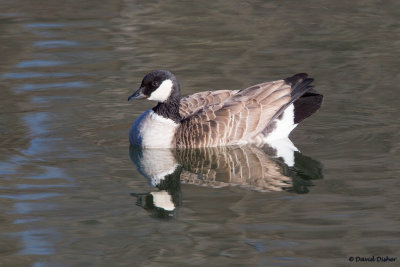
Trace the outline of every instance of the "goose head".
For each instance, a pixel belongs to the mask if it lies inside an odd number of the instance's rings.
[[[149,73],[144,77],[141,84],[139,89],[133,94],[127,100],[146,99],[156,101],[160,103],[165,103],[180,99],[180,87],[178,82],[174,75],[170,72],[165,70],[158,70]]]

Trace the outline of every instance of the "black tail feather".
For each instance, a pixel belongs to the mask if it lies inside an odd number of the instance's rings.
[[[311,90],[315,92],[308,92],[304,94],[304,95],[294,102],[294,123],[298,124],[299,123],[314,113],[321,107],[323,100],[323,95],[319,94],[313,90]]]
[[[323,96],[313,89],[314,86],[310,84],[315,80],[308,77],[308,73],[300,73],[285,79],[285,82],[291,85],[292,89],[291,95],[292,99],[290,103],[294,103],[294,123],[298,123],[302,121],[311,115],[319,109],[321,105],[323,100]]]
[[[289,105],[294,104],[295,107],[294,112],[294,122],[298,123],[308,117],[320,108],[324,96],[320,94],[313,89],[314,86],[310,84],[315,80],[312,78],[308,78],[308,73],[299,73],[285,79],[283,80],[292,87],[291,97],[291,101],[285,105],[280,108],[275,114],[270,121],[271,123],[280,116],[282,115],[285,110]],[[267,129],[269,125],[265,128]]]
[[[292,103],[298,99],[307,92],[313,89],[314,86],[310,84],[315,80],[312,78],[308,78],[308,74],[306,73],[300,73],[285,79],[285,82],[290,85],[291,85],[292,89],[291,95],[292,97]]]

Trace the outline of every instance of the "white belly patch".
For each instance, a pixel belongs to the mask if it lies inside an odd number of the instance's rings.
[[[176,130],[179,125],[170,119],[165,118],[157,114],[151,109],[141,115],[134,123],[130,131],[129,137],[131,145],[137,145],[146,148],[166,148],[173,147],[173,139],[175,135]]]

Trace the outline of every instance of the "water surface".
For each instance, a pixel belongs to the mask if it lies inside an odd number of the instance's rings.
[[[109,266],[117,264],[130,266],[225,265],[288,266],[349,266],[349,256],[400,256],[399,168],[398,164],[400,148],[398,106],[400,77],[399,4],[395,1],[334,1],[303,1],[301,5],[288,1],[203,1],[198,3],[166,1],[153,2],[129,0],[113,1],[16,1],[1,2],[0,10],[0,264],[6,266]],[[321,176],[311,175],[302,190],[258,190],[241,185],[211,186],[175,180],[174,190],[178,204],[172,215],[161,218],[141,205],[140,196],[164,190],[156,187],[132,164],[127,135],[132,122],[153,104],[148,102],[127,103],[126,99],[138,86],[143,76],[153,69],[169,69],[177,75],[185,95],[204,90],[239,89],[264,81],[284,78],[299,72],[308,72],[315,80],[316,89],[325,96],[324,107],[295,130],[291,137],[303,156],[318,166]],[[287,168],[276,159],[267,155],[264,162],[275,162],[282,172]]]

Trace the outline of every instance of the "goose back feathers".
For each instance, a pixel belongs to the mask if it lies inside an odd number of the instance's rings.
[[[171,73],[164,71],[155,71],[145,76],[140,89],[129,98],[136,99],[138,94],[142,98],[154,99],[153,95],[157,96],[158,105],[141,116],[132,127],[130,135],[131,144],[146,147],[210,147],[245,144],[249,143],[262,144],[266,142],[271,138],[286,138],[290,132],[297,124],[316,111],[322,103],[322,95],[313,90],[312,80],[306,73],[300,73],[286,79],[263,83],[240,90],[225,90],[200,92],[181,98],[179,84],[176,79]],[[147,88],[145,83],[153,85],[158,85],[158,88]],[[170,84],[169,88],[161,85]],[[156,124],[151,124],[151,120],[156,121]],[[163,143],[156,139],[161,137]],[[152,83],[152,80],[157,80],[157,83]],[[157,127],[159,131],[152,128]],[[156,134],[156,132],[166,134]],[[162,92],[158,91],[161,87]]]

